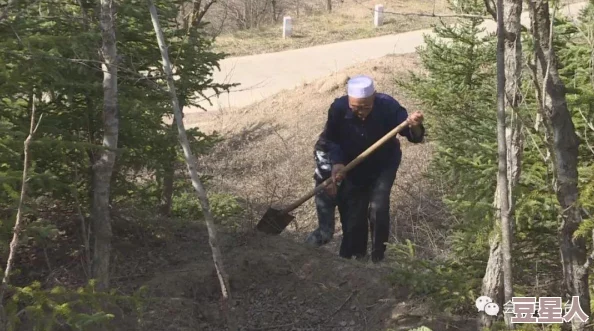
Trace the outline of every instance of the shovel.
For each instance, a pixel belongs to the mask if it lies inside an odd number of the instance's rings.
[[[293,203],[280,210],[269,207],[257,225],[257,230],[269,234],[280,234],[290,222],[294,220],[294,216],[290,215],[289,213],[298,207],[332,183],[332,176]],[[408,121],[404,121],[367,149],[343,168],[342,173],[345,174],[359,164],[380,146],[390,139],[397,135],[401,131],[408,126]]]

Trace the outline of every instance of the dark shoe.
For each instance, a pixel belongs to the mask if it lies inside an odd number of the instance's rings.
[[[378,263],[384,260],[384,253],[377,253],[373,252],[372,255],[371,259],[373,263]]]
[[[355,258],[357,261],[361,261],[364,262],[368,260],[368,258],[367,254],[359,254],[355,256]]]

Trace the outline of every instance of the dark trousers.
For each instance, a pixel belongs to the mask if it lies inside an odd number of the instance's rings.
[[[321,190],[315,197],[315,201],[318,220],[318,229],[323,232],[327,234],[331,237],[334,233],[335,229],[335,212],[337,205],[338,196],[331,196],[327,194],[325,190]],[[320,185],[324,180],[316,180],[316,186]]]
[[[361,257],[367,255],[367,242],[370,231],[372,240],[371,255],[373,261],[383,260],[390,231],[390,199],[391,191],[396,175],[398,166],[386,167],[374,178],[368,182],[356,183],[347,177],[342,183],[340,190],[341,199],[345,206],[341,218],[343,237],[339,255],[344,258]]]

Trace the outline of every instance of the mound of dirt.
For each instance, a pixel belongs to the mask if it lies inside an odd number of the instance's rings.
[[[311,248],[279,236],[268,236],[253,232],[240,234],[220,233],[223,254],[225,258],[225,266],[230,278],[233,308],[242,330],[339,330],[344,331],[367,330],[406,330],[423,325],[439,325],[432,330],[450,330],[445,325],[446,318],[424,318],[428,312],[420,301],[407,300],[407,291],[389,283],[390,268],[385,264],[379,265],[342,259],[324,250]],[[206,231],[202,226],[194,225],[183,232],[193,234],[183,242],[169,246],[168,250],[177,250],[179,259],[187,260],[187,264],[161,267],[153,279],[146,283],[150,290],[151,303],[146,313],[144,330],[226,330],[220,307],[220,288],[206,239]],[[459,331],[460,323],[454,323]]]

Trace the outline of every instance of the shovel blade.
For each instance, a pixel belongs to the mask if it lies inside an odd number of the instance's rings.
[[[287,213],[283,213],[280,211],[273,208],[269,208],[263,216],[257,225],[257,230],[268,234],[280,234],[286,227],[290,222],[294,220],[294,216]]]

